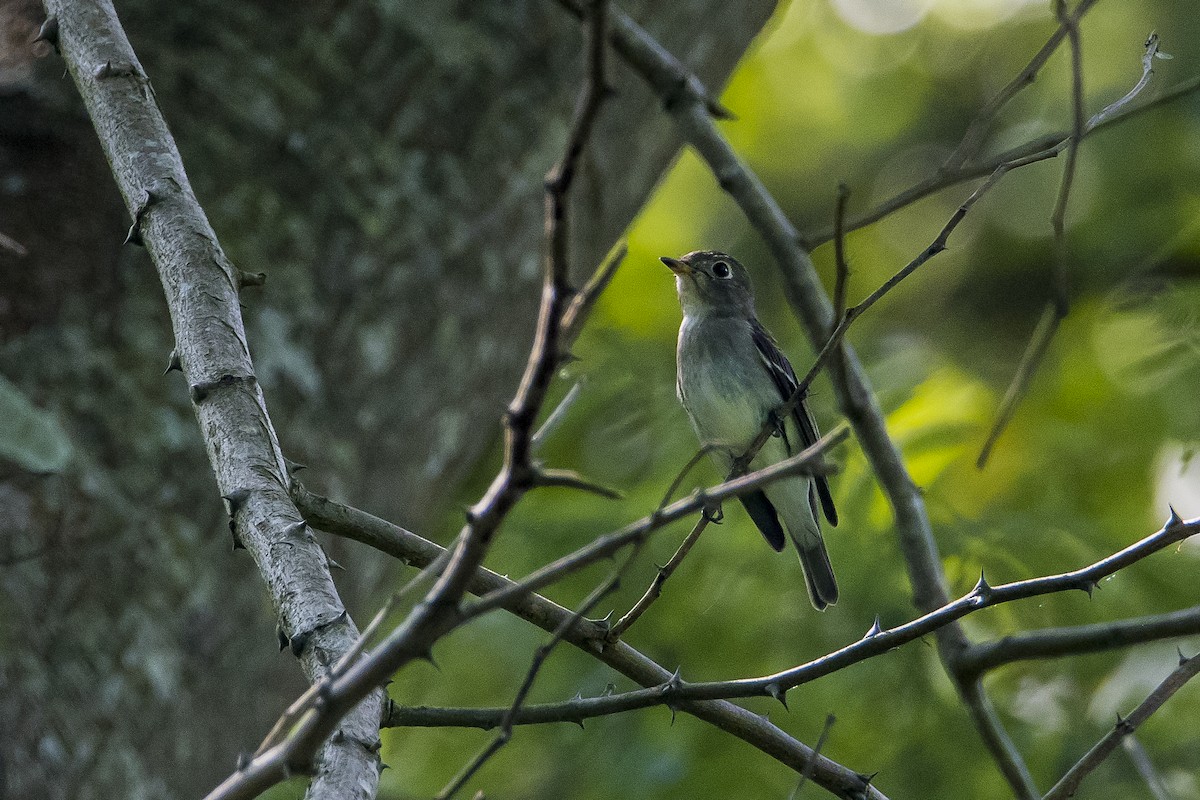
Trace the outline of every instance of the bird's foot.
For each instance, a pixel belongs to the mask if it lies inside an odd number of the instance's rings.
[[[775,438],[781,437],[785,435],[785,422],[777,413],[775,409],[771,409],[767,415],[767,420],[771,430],[771,436]]]

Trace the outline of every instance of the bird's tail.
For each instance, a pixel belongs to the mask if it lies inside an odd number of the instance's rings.
[[[817,499],[812,480],[781,481],[775,488],[768,487],[767,491],[779,512],[798,553],[812,605],[818,610],[822,610],[838,601],[838,587],[821,532],[817,508]]]
[[[792,537],[798,552],[811,602],[817,610],[823,610],[829,605],[836,604],[838,597],[838,587],[824,542],[821,536],[818,532],[815,536]]]

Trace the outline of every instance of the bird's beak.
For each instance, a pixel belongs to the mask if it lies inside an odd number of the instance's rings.
[[[688,264],[681,260],[669,257],[660,257],[660,260],[677,275],[684,276],[689,276],[694,272]]]

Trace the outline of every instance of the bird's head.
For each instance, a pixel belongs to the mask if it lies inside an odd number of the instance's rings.
[[[677,291],[684,316],[722,315],[729,316],[753,316],[753,292],[747,271],[737,260],[727,254],[715,251],[694,251],[679,258],[661,257],[661,261],[675,273]]]

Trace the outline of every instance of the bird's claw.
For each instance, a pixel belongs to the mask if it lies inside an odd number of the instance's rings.
[[[721,524],[723,520],[723,509],[719,502],[714,504],[706,504],[702,510],[702,516],[706,522],[713,524]]]
[[[771,437],[778,438],[785,435],[784,419],[780,418],[775,409],[768,410],[767,420],[771,430]]]

